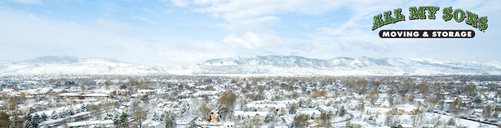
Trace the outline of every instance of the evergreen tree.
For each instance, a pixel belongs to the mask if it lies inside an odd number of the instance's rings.
[[[31,123],[30,127],[31,125],[31,128],[38,128],[39,126],[38,125],[39,123],[38,118],[39,118],[37,114],[36,116],[35,116],[30,120],[32,121],[27,121],[25,122],[29,122]]]
[[[152,118],[153,121],[157,121],[158,120],[158,116],[155,112]]]
[[[46,112],[42,113],[41,118],[40,116],[41,120],[42,121],[46,121],[48,117],[47,116],[45,113]]]
[[[115,101],[114,106],[114,108],[119,109],[121,105],[120,104],[118,101]]]
[[[455,125],[455,121],[454,118],[450,118],[450,119],[447,123],[447,125],[453,125],[451,126]]]
[[[83,105],[81,105],[80,110],[80,111],[85,112],[85,104]]]
[[[75,113],[74,109],[70,109],[69,111],[69,115],[75,115]]]
[[[297,106],[294,104],[293,104],[289,107],[290,109],[289,110],[289,114],[295,114],[297,111]]]
[[[176,125],[175,118],[175,116],[173,115],[169,115],[169,113],[164,114],[166,115],[164,120],[164,124],[165,123],[167,128],[172,128],[176,127],[177,123]]]
[[[56,111],[53,111],[51,115],[51,119],[55,120],[55,119],[59,118],[57,114],[56,115]]]
[[[65,118],[66,116],[64,112],[59,112],[58,114],[59,118]]]
[[[276,116],[272,113],[274,112],[269,112],[266,116],[264,120],[265,124],[266,123],[272,122],[275,117]]]
[[[116,113],[114,113],[113,117],[112,121],[113,120],[115,126],[119,126],[120,117],[121,116]]]
[[[84,108],[85,112],[87,112],[89,110],[90,104],[86,104]]]
[[[193,120],[188,124],[193,128],[197,128],[197,124],[196,124],[195,120]]]
[[[121,127],[128,127],[128,118],[127,120],[128,115],[126,114],[124,113],[126,112],[122,112],[122,115],[120,116],[119,125]]]
[[[24,116],[23,119],[25,121],[24,125],[25,123],[24,127],[25,125],[25,128],[30,128],[31,126],[31,122],[30,121],[32,120],[32,116],[29,114],[28,114]]]
[[[347,110],[343,107],[345,106],[342,106],[339,112],[339,116],[341,116],[341,117],[345,115],[346,111]]]
[[[32,115],[28,114],[26,114],[23,118],[23,120],[28,121],[30,121],[32,117]]]
[[[42,121],[41,120],[41,117],[37,114],[36,114],[31,118],[33,118],[38,122]]]

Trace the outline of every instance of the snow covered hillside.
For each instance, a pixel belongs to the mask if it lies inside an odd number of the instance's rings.
[[[0,74],[8,75],[13,74],[131,74],[135,75],[142,74],[166,74],[189,75],[288,75],[402,75],[406,74],[411,75],[427,75],[470,74],[474,75],[483,74],[501,74],[501,63],[497,62],[482,63],[472,62],[444,61],[422,58],[411,59],[393,58],[378,58],[380,59],[365,57],[356,58],[340,57],[325,60],[308,58],[297,56],[281,56],[272,55],[268,56],[246,56],[217,59],[208,60],[200,64],[179,68],[168,68],[139,64],[132,64],[111,59],[93,58],[79,58],[67,56],[52,56],[40,57],[29,60],[19,61],[0,61]]]
[[[501,64],[497,62],[486,63],[466,62],[444,61],[428,59],[420,59],[382,58],[378,59],[366,57],[355,58],[339,57],[327,60],[306,58],[298,56],[244,56],[240,57],[235,57],[220,59],[207,60],[206,62],[190,68],[193,74],[282,74],[305,75],[401,75],[405,74],[414,75],[458,74],[480,74],[484,73],[493,74],[501,74]]]
[[[68,56],[47,56],[43,57],[40,57],[29,60],[19,61],[0,61],[0,74],[8,74],[12,75],[21,74],[162,74],[166,73],[163,68],[159,67],[146,65],[136,64],[132,64],[110,59],[92,58],[79,58]]]

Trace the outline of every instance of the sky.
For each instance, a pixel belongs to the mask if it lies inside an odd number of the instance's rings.
[[[105,1],[93,0],[1,0],[0,5],[0,60],[24,60],[44,56],[74,56],[80,58],[109,58],[131,63],[173,67],[193,65],[211,59],[252,55],[291,55],[322,59],[330,59],[336,57],[410,58],[426,58],[442,60],[488,62],[501,62],[500,24],[501,0],[442,0],[438,1],[380,0],[341,1],[327,0],[161,0],[157,1],[129,0]],[[380,30],[390,30],[392,29],[408,29],[439,30],[443,29],[460,30],[474,30],[477,35],[471,39],[381,39],[378,34]],[[463,21],[459,23],[454,21],[445,22],[442,18],[442,10],[447,7],[473,12],[479,15],[488,17],[488,30],[481,31],[468,25]],[[372,32],[373,16],[402,7],[406,20],[394,24],[386,25]],[[437,19],[409,20],[409,6],[437,6],[441,9],[436,13]]]

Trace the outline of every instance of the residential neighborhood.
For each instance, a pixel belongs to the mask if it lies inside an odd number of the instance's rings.
[[[189,128],[252,128],[256,127],[281,128],[347,127],[352,128],[410,128],[461,127],[498,127],[499,113],[501,109],[501,76],[485,75],[468,76],[464,75],[438,76],[313,76],[297,77],[279,76],[253,77],[231,76],[187,76],[165,75],[135,76],[109,75],[18,75],[18,76],[1,76],[1,100],[0,122],[1,127],[51,128],[106,127],[129,128],[168,128],[172,127]]]

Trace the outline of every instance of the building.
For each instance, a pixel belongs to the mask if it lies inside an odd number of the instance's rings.
[[[155,121],[149,120],[147,120],[142,123],[142,124],[147,127],[144,128],[166,128],[166,124],[162,122]]]
[[[115,92],[116,95],[126,95],[130,93],[130,91],[125,89],[117,89]]]
[[[155,93],[155,90],[145,89],[139,89],[137,90],[138,94],[140,94],[141,96],[153,94]]]
[[[93,127],[97,126],[108,127],[113,127],[114,124],[113,120],[93,120],[89,121],[84,121],[68,123],[68,125],[70,128],[85,127]]]

